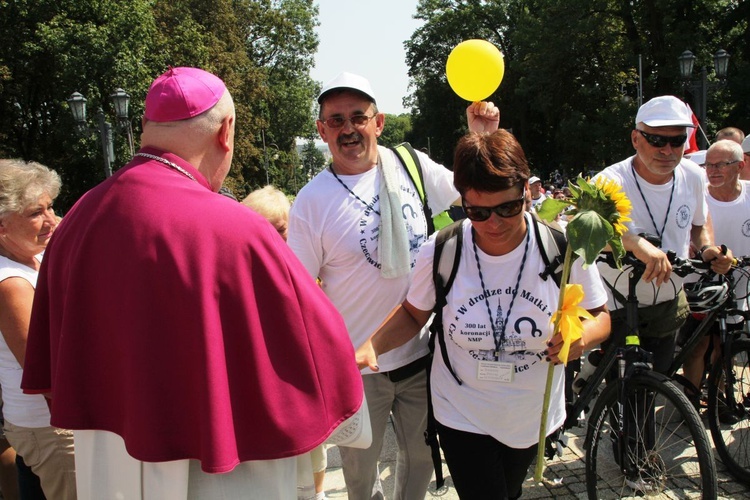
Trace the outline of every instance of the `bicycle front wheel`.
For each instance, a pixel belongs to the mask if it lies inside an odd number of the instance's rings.
[[[732,341],[730,351],[730,367],[726,370],[723,362],[716,362],[709,379],[708,402],[709,426],[718,454],[730,473],[740,481],[750,484],[750,340],[740,339]]]
[[[648,496],[663,498],[699,498],[712,499],[717,497],[717,483],[714,459],[707,435],[699,416],[684,394],[670,379],[655,373],[644,373],[633,376],[627,383],[623,406],[618,403],[617,382],[610,383],[600,396],[589,418],[585,443],[587,492],[590,499],[639,497]],[[625,425],[627,438],[622,434]],[[625,447],[624,453],[619,452],[621,446]]]

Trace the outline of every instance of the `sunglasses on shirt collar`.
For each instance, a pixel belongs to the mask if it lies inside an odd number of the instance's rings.
[[[655,134],[651,134],[638,129],[636,129],[652,147],[661,148],[665,147],[668,143],[673,148],[678,148],[684,146],[687,140],[687,135],[685,134],[674,136],[666,136]]]
[[[493,207],[467,206],[462,198],[462,206],[468,219],[475,221],[485,221],[490,218],[491,214],[494,213],[503,218],[509,218],[518,215],[524,208],[526,202],[525,198],[526,194],[525,186],[521,197],[518,199],[502,203]]]

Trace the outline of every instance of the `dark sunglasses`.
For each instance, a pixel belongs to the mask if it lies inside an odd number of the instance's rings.
[[[687,138],[686,134],[675,136],[666,136],[647,133],[638,129],[637,130],[651,146],[658,148],[662,148],[669,144],[673,148],[679,148],[685,145]]]
[[[493,212],[500,217],[505,218],[514,217],[523,211],[526,202],[525,197],[526,190],[524,189],[521,198],[507,202],[491,207],[467,206],[462,198],[462,206],[468,219],[475,221],[487,221]]]

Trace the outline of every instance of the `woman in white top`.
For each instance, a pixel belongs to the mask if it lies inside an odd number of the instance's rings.
[[[44,395],[25,395],[20,388],[35,286],[43,252],[58,223],[52,207],[53,200],[59,193],[61,182],[57,173],[37,163],[27,163],[20,160],[0,160],[0,334],[0,384],[2,388],[4,430],[8,440],[25,462],[39,478],[46,497],[50,499],[76,499],[76,493],[72,432],[55,428],[50,425],[50,413]]]
[[[457,378],[448,369],[437,341],[431,373],[431,393],[440,442],[458,496],[469,499],[520,498],[521,486],[536,452],[548,362],[559,365],[558,354],[562,345],[561,336],[552,336],[551,316],[557,307],[559,289],[553,280],[539,277],[545,266],[530,226],[532,216],[524,211],[525,195],[528,190],[529,168],[522,148],[510,133],[500,130],[491,134],[470,134],[460,139],[455,152],[454,183],[462,197],[467,219],[462,223],[463,239],[458,270],[442,312],[446,354]],[[436,300],[432,275],[435,240],[434,235],[420,249],[413,278],[406,300],[394,310],[377,332],[357,352],[358,365],[377,370],[377,357],[412,338],[429,319]],[[599,344],[609,334],[609,316],[606,306],[606,294],[594,265],[584,270],[579,263],[573,266],[570,282],[583,284],[585,296],[581,304],[597,319],[584,321],[583,339],[571,346],[569,359],[577,359],[583,351]],[[547,429],[552,432],[564,422],[564,369],[556,366]]]

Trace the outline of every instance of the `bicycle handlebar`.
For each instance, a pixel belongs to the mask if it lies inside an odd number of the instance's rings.
[[[683,259],[676,256],[675,252],[670,250],[666,252],[667,257],[672,267],[672,272],[681,277],[684,277],[692,273],[710,269],[710,262],[705,262],[699,259]],[[630,265],[639,274],[643,273],[646,266],[643,262],[636,258],[632,252],[626,252],[621,261],[623,265]],[[597,260],[606,263],[612,267],[616,267],[611,253],[603,253]]]

